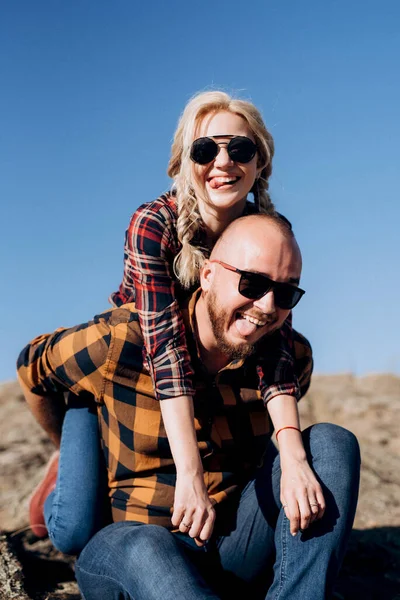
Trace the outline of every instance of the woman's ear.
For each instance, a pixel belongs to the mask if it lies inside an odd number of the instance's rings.
[[[205,260],[202,267],[200,271],[200,285],[203,292],[207,292],[211,285],[213,277],[214,271],[212,263],[211,264],[209,260]]]

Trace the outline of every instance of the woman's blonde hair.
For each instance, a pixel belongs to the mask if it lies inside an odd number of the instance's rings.
[[[174,182],[173,187],[176,193],[178,218],[177,223],[177,235],[182,247],[174,262],[174,270],[181,284],[187,288],[194,284],[198,279],[199,270],[204,260],[206,250],[191,243],[203,225],[198,206],[198,197],[200,193],[204,202],[211,204],[205,190],[194,189],[192,178],[192,163],[190,157],[191,144],[195,138],[196,130],[202,118],[210,113],[221,111],[227,111],[238,115],[246,121],[254,136],[257,147],[257,167],[262,169],[251,190],[254,196],[255,204],[261,212],[274,213],[274,208],[268,192],[269,180],[272,170],[272,159],[274,152],[274,143],[271,135],[264,124],[261,114],[253,104],[247,101],[236,99],[221,91],[210,91],[196,94],[187,104],[179,120],[171,150],[171,156],[167,172]]]

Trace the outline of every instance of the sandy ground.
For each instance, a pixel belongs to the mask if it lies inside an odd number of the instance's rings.
[[[316,422],[333,422],[352,430],[360,441],[362,457],[361,493],[353,533],[337,586],[336,598],[344,600],[400,600],[400,443],[399,420],[400,378],[388,375],[377,375],[359,378],[348,375],[315,376],[310,392],[300,403],[303,427]],[[0,465],[1,479],[0,502],[0,600],[79,600],[80,595],[73,576],[73,560],[53,550],[48,540],[37,540],[27,528],[27,501],[32,490],[40,479],[45,464],[52,451],[51,445],[34,421],[26,407],[17,384],[12,382],[0,384]]]

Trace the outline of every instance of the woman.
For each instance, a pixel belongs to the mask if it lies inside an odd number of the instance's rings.
[[[218,237],[230,222],[246,213],[260,211],[275,212],[268,194],[268,185],[274,148],[273,141],[258,111],[251,103],[233,99],[224,93],[215,91],[198,94],[187,105],[180,119],[174,139],[168,173],[174,181],[172,192],[140,207],[133,216],[126,235],[124,277],[119,291],[110,297],[115,306],[135,300],[143,333],[147,361],[154,383],[177,472],[177,481],[172,522],[175,527],[202,543],[211,537],[215,514],[205,488],[193,421],[193,395],[192,374],[179,303],[198,282],[199,269]],[[289,418],[298,428],[297,400],[301,393],[294,373],[293,336],[289,320],[281,330],[281,344],[275,360],[275,366],[266,376],[260,368],[260,384],[265,402],[281,403]],[[60,498],[61,473],[66,471],[73,480],[69,485],[69,491],[74,489],[74,481],[91,480],[92,491],[80,499],[78,521],[86,526],[80,528],[81,540],[70,544],[75,553],[99,526],[98,511],[93,509],[97,495],[98,472],[84,467],[85,473],[78,467],[64,469],[62,452],[57,489],[46,498],[46,525],[54,544],[65,551],[68,544],[60,544],[54,524],[54,507],[65,504]],[[291,464],[284,471],[282,477],[282,498],[290,499],[292,510],[301,520],[301,510],[305,489],[312,489],[318,502],[313,508],[311,521],[322,516],[324,507],[322,491],[311,469],[304,471]],[[88,454],[98,455],[97,422],[89,410],[85,415],[83,452],[86,460]],[[63,436],[72,429],[68,422],[76,418],[82,427],[83,420],[81,407],[67,411]],[[302,449],[300,439],[289,428],[279,434],[293,438],[289,443]],[[42,501],[48,490],[48,481],[35,494]],[[31,521],[38,521],[35,500],[34,495],[31,505]],[[296,533],[299,526],[292,513],[292,532]],[[254,204],[246,201],[250,191],[254,197]],[[58,507],[58,524],[63,521]],[[68,521],[66,530],[74,529]],[[302,528],[309,524],[302,519]],[[79,447],[78,439],[73,448]]]

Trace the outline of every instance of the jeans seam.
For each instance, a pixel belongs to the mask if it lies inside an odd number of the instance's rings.
[[[132,600],[136,600],[135,599],[120,581],[110,576],[93,572],[90,572],[76,564],[75,569],[90,576],[92,576],[101,577],[113,582],[120,586],[127,594]],[[83,596],[84,596],[81,590],[80,591]]]
[[[275,596],[275,599],[278,599],[280,596],[284,585],[285,575],[287,556],[287,549],[286,538],[289,522],[286,516],[283,516],[284,521],[282,525],[281,543],[282,545],[282,556],[280,568],[279,587]]]
[[[62,485],[62,477],[61,460],[59,460],[57,477],[54,498],[51,509],[51,527],[47,527],[51,538],[56,538],[57,534],[59,518],[60,504],[60,499],[62,495],[61,491]],[[60,447],[60,457],[62,452],[62,447]],[[63,428],[65,430],[67,425],[66,423]],[[63,445],[62,443],[63,435],[61,441],[61,446]]]

